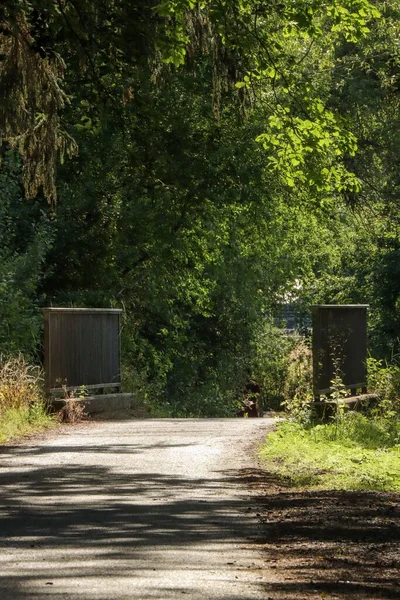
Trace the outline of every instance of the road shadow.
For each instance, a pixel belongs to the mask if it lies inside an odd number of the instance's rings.
[[[397,494],[370,492],[307,492],[294,490],[273,475],[260,469],[238,469],[214,473],[211,478],[170,476],[157,472],[126,472],[107,465],[107,453],[122,457],[132,453],[139,462],[146,446],[128,443],[90,446],[36,445],[5,448],[0,454],[1,465],[10,466],[16,457],[22,459],[23,468],[0,470],[0,570],[0,598],[7,600],[27,600],[32,598],[31,588],[43,590],[43,598],[62,598],[56,594],[57,580],[104,577],[134,578],[139,576],[148,552],[168,553],[174,548],[180,548],[179,560],[196,561],[196,570],[209,568],[203,548],[247,543],[263,554],[266,572],[274,575],[265,586],[265,599],[282,600],[301,600],[309,598],[364,600],[392,600],[400,598],[399,565],[400,516]],[[186,449],[193,445],[169,442],[147,443],[147,449]],[[68,464],[85,452],[91,459],[91,464]],[[76,566],[60,567],[65,559],[65,565],[73,554]],[[244,599],[229,592],[225,600]],[[165,598],[173,598],[171,590],[165,590]],[[98,593],[95,600],[110,600]],[[181,594],[190,594],[190,590],[182,586]],[[54,454],[51,468],[47,457]],[[154,597],[143,592],[143,600]],[[10,569],[4,577],[4,566]],[[81,598],[93,598],[82,593]],[[230,489],[238,493],[225,493]]]
[[[192,445],[186,443],[182,444],[166,442],[161,442],[153,444],[128,444],[124,443],[118,444],[92,444],[84,448],[82,445],[55,445],[43,446],[37,445],[9,446],[0,447],[0,457],[4,457],[27,456],[32,457],[58,453],[76,453],[80,454],[84,453],[95,454],[125,454],[130,455],[143,453],[149,450],[159,450],[169,448],[184,448]]]
[[[26,600],[32,597],[32,590],[43,590],[43,597],[57,598],[57,580],[104,577],[105,563],[110,576],[122,578],[140,577],[137,568],[143,568],[148,552],[172,552],[196,553],[196,565],[190,564],[190,568],[209,570],[207,548],[237,544],[257,535],[258,521],[249,509],[248,493],[239,473],[237,478],[216,472],[210,479],[169,476],[156,472],[128,473],[121,463],[121,471],[103,464],[105,451],[123,457],[126,453],[137,454],[137,461],[146,448],[180,448],[191,444],[162,443],[149,445],[113,444],[105,449],[96,445],[88,447],[54,445],[44,446],[25,446],[3,449],[0,459],[7,470],[0,470],[0,556],[3,560],[3,576],[0,580],[0,598],[7,600]],[[68,464],[68,457],[72,458],[78,454],[98,455],[100,460],[85,466],[85,459],[78,465]],[[22,467],[15,470],[9,468],[16,457],[22,458]],[[233,495],[223,491],[241,486],[245,493]],[[52,466],[48,466],[47,454],[52,454]],[[225,600],[235,600],[236,596],[230,593]],[[175,597],[169,589],[165,597]],[[13,562],[13,556],[17,556],[18,568]],[[143,591],[143,599],[152,597]],[[76,566],[71,568],[71,555]],[[182,588],[182,594],[191,592]]]
[[[289,488],[288,484],[271,473],[255,469],[243,472],[242,476],[256,495],[253,509],[258,516],[260,527],[257,542],[266,560],[266,566],[276,570],[278,580],[266,586],[266,597],[276,600],[314,598],[367,600],[382,599],[392,600],[400,598],[400,517],[399,494],[379,492],[311,491],[297,491]],[[241,473],[232,472],[232,482],[239,478]]]

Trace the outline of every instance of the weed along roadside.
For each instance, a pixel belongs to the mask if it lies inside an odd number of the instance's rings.
[[[308,426],[297,422],[286,422],[278,426],[278,431],[270,435],[261,452],[261,457],[266,469],[281,477],[283,482],[296,488],[303,488],[319,490],[367,490],[400,492],[400,448],[398,442],[400,428],[393,428],[392,424],[380,418],[372,419],[354,412],[350,412],[342,417],[339,424],[333,423],[313,425]]]
[[[48,407],[43,388],[43,374],[40,368],[30,365],[21,355],[15,358],[8,358],[0,357],[0,444],[12,439],[48,429],[54,426],[56,422],[55,418],[49,414]]]

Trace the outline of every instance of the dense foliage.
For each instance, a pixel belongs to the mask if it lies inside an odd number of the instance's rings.
[[[369,301],[372,307],[372,342],[382,355],[396,351],[400,334],[398,210],[398,139],[400,55],[398,3],[361,0],[266,2],[251,0],[152,0],[145,2],[118,0],[5,0],[0,9],[0,125],[2,138],[0,184],[0,352],[32,355],[40,359],[41,305],[123,306],[123,352],[126,383],[145,399],[152,398],[174,415],[231,414],[248,380],[256,378],[271,401],[281,397],[289,342],[278,335],[272,323],[283,303],[295,303],[301,317],[313,301]]]

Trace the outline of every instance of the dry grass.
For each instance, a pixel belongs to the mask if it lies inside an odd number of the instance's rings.
[[[6,358],[0,355],[0,443],[29,434],[38,432],[53,425],[56,419],[48,414],[42,386],[43,378],[41,369],[31,365],[21,356]]]
[[[15,409],[28,408],[32,405],[43,401],[43,395],[42,384],[43,380],[42,373],[39,367],[33,366],[26,362],[23,355],[12,358],[5,358],[0,355],[0,414],[9,409]]]
[[[82,421],[88,418],[88,414],[86,413],[85,408],[81,403],[79,399],[69,398],[71,399],[66,399],[65,405],[62,409],[58,411],[57,415],[58,419],[62,422],[69,423],[77,423]]]

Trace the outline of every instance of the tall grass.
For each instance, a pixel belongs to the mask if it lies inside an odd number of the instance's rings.
[[[261,456],[265,462],[265,466],[292,486],[320,489],[333,489],[395,491],[400,492],[400,445],[391,443],[384,430],[376,426],[363,416],[349,413],[344,420],[351,416],[349,427],[344,427],[338,436],[336,425],[332,423],[306,428],[299,423],[288,421],[281,425],[276,432],[269,436],[261,452]]]
[[[31,365],[20,355],[16,357],[6,357],[0,356],[0,444],[16,437],[44,429],[51,426],[54,422],[54,418],[48,414],[42,385],[43,379],[41,369]]]

